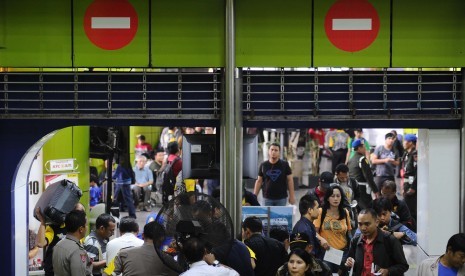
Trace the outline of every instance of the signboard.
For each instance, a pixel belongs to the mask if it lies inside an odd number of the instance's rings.
[[[88,7],[84,16],[84,29],[87,36],[92,43],[98,47],[107,50],[116,50],[124,47],[130,43],[134,38],[137,32],[138,26],[138,18],[137,13],[131,3],[125,0],[113,0],[109,1],[105,0],[100,0],[94,2]]]
[[[45,175],[45,187],[46,189],[49,185],[62,180],[66,179],[73,182],[78,186],[79,186],[78,175],[78,173],[69,173],[67,174],[49,174]]]
[[[314,29],[313,62],[313,67],[390,67],[390,16],[391,10],[390,1],[380,0],[315,0],[314,5]]]
[[[242,206],[242,222],[248,217],[253,216],[260,218],[262,222],[264,235],[269,235],[269,229],[275,227],[284,229],[291,233],[293,224],[293,206]],[[272,227],[268,227],[269,224]]]
[[[75,166],[75,160],[73,159],[61,159],[59,160],[51,160],[47,162],[49,165],[49,172],[55,172],[72,171],[76,169]]]
[[[360,51],[370,46],[375,40],[378,34],[380,26],[380,21],[376,10],[371,3],[365,0],[340,0],[331,7],[326,16],[325,23],[325,30],[328,38],[334,46],[344,51],[351,52],[355,52]]]
[[[79,1],[73,1],[73,12],[74,22],[73,26],[74,36],[74,66],[79,67],[147,67],[149,64],[149,13],[150,1],[130,0],[81,0]]]

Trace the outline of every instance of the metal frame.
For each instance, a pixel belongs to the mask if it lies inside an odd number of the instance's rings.
[[[244,75],[243,96],[244,122],[257,121],[314,121],[329,120],[334,121],[359,120],[460,120],[461,114],[459,91],[461,84],[460,72],[454,71],[427,71],[420,69],[416,71],[393,71],[386,68],[368,71],[364,69],[354,69],[350,68],[346,71],[322,71],[316,68],[308,72],[281,70],[255,71],[246,68]]]
[[[461,167],[460,165],[461,170],[460,183],[460,199],[459,218],[460,232],[463,233],[465,232],[465,168],[464,170],[465,164],[465,116],[462,116],[461,125],[461,155],[460,159]],[[463,110],[465,107],[464,99],[465,101],[465,86],[462,86],[461,90],[462,100],[461,105]],[[462,68],[462,79],[465,79],[465,68]]]
[[[68,72],[44,72],[40,70],[36,72],[0,72],[0,79],[0,113],[0,118],[9,118],[13,119],[26,118],[57,118],[61,119],[90,118],[98,118],[102,119],[117,118],[138,119],[142,118],[153,119],[219,119],[221,92],[221,70],[212,73],[204,72],[159,72],[114,72],[108,68],[108,72],[79,72],[75,70]]]

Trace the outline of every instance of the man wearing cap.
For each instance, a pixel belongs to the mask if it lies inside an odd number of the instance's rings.
[[[346,163],[347,164],[350,159],[354,156],[355,152],[353,149],[352,144],[355,140],[360,139],[364,139],[363,136],[363,130],[360,128],[354,130],[354,138],[350,138],[348,142],[348,147],[349,149],[347,154]],[[368,141],[365,140],[365,144],[366,152],[365,154],[368,160],[369,160],[370,150],[371,149],[369,144]]]
[[[359,205],[361,209],[367,208],[371,206],[372,200],[371,192],[373,192],[377,198],[379,195],[379,190],[375,183],[369,163],[366,155],[365,138],[355,140],[352,144],[352,148],[354,149],[354,156],[350,159],[348,163],[349,171],[349,175],[355,179],[358,183],[360,194],[360,198]]]
[[[416,145],[417,137],[413,134],[408,134],[404,136],[403,146],[405,150],[401,160],[402,160],[403,178],[404,198],[409,208],[411,213],[416,221],[417,207],[417,154]]]
[[[372,164],[376,165],[376,173],[375,182],[377,185],[379,191],[381,188],[381,186],[384,181],[389,180],[395,181],[395,173],[396,167],[400,164],[399,160],[399,156],[394,152],[393,147],[395,134],[390,132],[385,135],[385,141],[384,145],[381,145],[376,148],[371,158]]]
[[[328,171],[322,172],[318,180],[318,186],[310,190],[309,190],[308,194],[315,194],[318,200],[318,204],[320,205],[324,202],[324,198],[326,190],[328,189],[330,184],[334,182],[334,176],[331,172]]]

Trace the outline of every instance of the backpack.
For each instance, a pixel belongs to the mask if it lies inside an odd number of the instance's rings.
[[[181,159],[180,157],[176,157],[172,162],[168,162],[161,173],[157,179],[160,178],[162,191],[162,200],[163,204],[167,203],[170,195],[173,196],[176,183],[176,176],[174,175],[173,168],[174,164],[180,160]]]

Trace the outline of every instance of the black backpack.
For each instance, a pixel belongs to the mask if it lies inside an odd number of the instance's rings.
[[[162,196],[162,200],[163,204],[167,203],[170,195],[174,195],[174,190],[176,182],[176,176],[174,175],[173,168],[174,164],[180,160],[180,157],[176,157],[172,162],[168,162],[159,176],[161,178]]]

